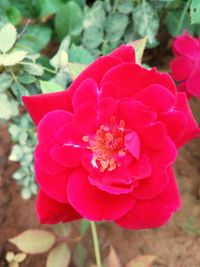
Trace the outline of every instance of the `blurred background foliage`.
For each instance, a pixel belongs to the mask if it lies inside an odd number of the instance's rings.
[[[13,141],[13,145],[9,160],[19,162],[19,169],[13,174],[13,178],[22,186],[21,194],[24,199],[28,199],[37,192],[33,171],[33,151],[36,144],[36,134],[32,122],[22,107],[21,96],[64,90],[83,68],[97,57],[108,53],[121,44],[131,42],[137,39],[147,37],[147,48],[152,49],[160,45],[163,41],[162,36],[166,36],[165,41],[170,42],[170,38],[180,34],[185,30],[196,36],[200,35],[200,0],[100,0],[93,1],[73,0],[1,0],[0,7],[0,119],[9,122],[9,131]]]

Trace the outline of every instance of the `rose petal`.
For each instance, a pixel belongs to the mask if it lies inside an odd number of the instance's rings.
[[[68,91],[64,91],[60,92],[44,94],[41,94],[33,96],[23,96],[22,99],[25,106],[36,126],[39,122],[44,116],[46,114],[51,111],[58,110],[62,110],[71,112],[72,111],[72,107],[71,102]]]
[[[191,60],[186,57],[180,56],[178,56],[170,62],[170,68],[172,73],[172,77],[176,80],[178,81],[182,81],[188,79],[190,76],[194,68],[194,64]]]
[[[140,153],[140,140],[137,134],[137,133],[132,131],[132,132],[129,133],[125,135],[124,142],[125,140],[125,146],[132,155],[137,159],[139,159]]]
[[[179,36],[176,37],[173,43],[173,48],[176,54],[181,55],[183,55],[195,60],[199,53],[199,45],[198,40],[193,37],[190,35],[185,31],[183,35]]]
[[[77,110],[81,104],[87,101],[90,101],[94,103],[95,106],[97,103],[99,91],[98,90],[98,86],[94,79],[86,79],[81,83],[75,92],[73,98],[72,102],[73,104],[74,109]]]
[[[74,124],[78,131],[84,135],[90,134],[94,134],[96,132],[97,128],[97,110],[95,106],[92,102],[86,102],[82,104],[77,110],[74,117]]]
[[[172,215],[176,210],[180,209],[181,203],[180,196],[172,169],[168,169],[169,183],[165,188],[156,198],[147,201],[145,200],[136,201],[136,203],[132,210],[124,216],[116,221],[116,223],[125,228],[132,229],[137,229],[154,228],[159,227],[164,224],[170,219]]]
[[[153,198],[161,192],[167,184],[168,182],[168,177],[165,173],[168,167],[172,165],[172,163],[176,160],[177,154],[177,150],[173,142],[168,138],[163,149],[159,151],[150,151],[149,153],[149,157],[151,161],[152,167],[152,172],[151,176],[141,180],[139,186],[135,188],[133,192],[133,196],[138,199],[151,199]]]
[[[88,173],[81,169],[77,169],[69,178],[68,189],[67,193],[70,204],[85,218],[96,221],[105,220],[111,220],[116,219],[122,216],[128,212],[133,206],[135,201],[130,194],[116,195],[112,195],[100,190],[95,186],[91,185],[88,180]]]
[[[80,219],[81,217],[71,206],[71,205],[67,203],[68,204],[61,203],[56,201],[50,197],[41,190],[39,190],[36,207],[37,209],[37,213],[39,221],[42,224],[55,224],[63,222],[68,222],[74,220]]]
[[[108,70],[119,64],[121,64],[122,61],[119,58],[110,56],[104,56],[100,57],[91,64],[83,71],[81,73],[73,82],[70,86],[69,88],[69,92],[71,96],[73,95],[75,91],[81,83],[83,81],[86,79],[90,78],[95,80],[98,85],[100,84],[102,78]]]
[[[123,101],[119,104],[118,109],[118,115],[120,119],[124,120],[126,124],[125,127],[128,128],[130,127],[132,129],[139,129],[155,121],[157,117],[157,115],[152,109],[147,107],[140,102],[134,100],[130,101],[126,100],[128,101]]]
[[[159,113],[163,113],[168,111],[175,106],[176,102],[176,99],[174,95],[163,86],[158,84],[153,84],[134,95],[134,99],[137,100],[141,101],[144,105],[152,107]]]
[[[133,162],[129,167],[129,171],[131,175],[133,180],[144,179],[142,178],[150,177],[152,172],[152,165],[148,156],[146,155],[141,155],[139,159],[139,160]]]
[[[130,62],[134,63],[135,61],[135,53],[134,48],[130,45],[121,45],[110,53],[109,56],[116,57],[120,58],[123,62]]]
[[[191,76],[186,82],[186,87],[189,94],[192,94],[190,95],[197,97],[200,101],[200,69],[199,71],[195,71]]]
[[[38,160],[35,160],[34,165],[35,169],[36,179],[38,183],[44,192],[46,192],[49,196],[58,201],[66,203],[67,201],[67,185],[68,177],[71,173],[71,169],[66,169],[61,173],[55,175],[51,175],[43,171],[40,167],[37,161]]]
[[[87,153],[86,149],[78,145],[68,144],[64,144],[66,145],[58,146],[54,146],[51,150],[50,154],[55,161],[59,164],[63,165],[65,167],[70,168],[74,168],[80,166],[82,157]]]
[[[58,130],[62,128],[66,123],[68,123],[72,122],[73,117],[72,113],[60,110],[56,110],[48,113],[40,120],[37,131],[38,133],[38,137],[39,143],[55,143],[56,141],[55,136]]]
[[[142,143],[144,142],[145,144],[151,148],[158,150],[162,149],[166,141],[167,134],[166,129],[163,123],[158,122],[151,124],[151,125],[144,128],[142,134]]]
[[[45,172],[50,175],[56,175],[62,173],[65,169],[63,166],[54,161],[52,157],[50,156],[50,152],[52,148],[52,144],[46,143],[44,144],[38,144],[34,152],[34,158],[38,163],[39,167]]]
[[[192,112],[189,106],[185,93],[178,93],[177,98],[177,105],[176,109],[183,112],[185,114],[187,121],[186,127],[184,132],[180,138],[181,139],[177,140],[176,145],[179,147],[186,143],[193,138],[198,137],[200,134],[200,129],[192,114]]]

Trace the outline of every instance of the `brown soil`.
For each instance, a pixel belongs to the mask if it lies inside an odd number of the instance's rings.
[[[124,264],[133,257],[143,254],[152,254],[158,256],[152,267],[200,267],[200,255],[199,251],[200,245],[200,154],[200,139],[191,142],[180,150],[178,159],[175,166],[177,176],[183,200],[183,206],[180,212],[178,212],[168,224],[160,229],[140,231],[127,231],[111,223],[104,223],[99,226],[101,249],[104,256],[108,255],[108,250],[110,243],[114,246],[121,259]],[[36,219],[35,210],[35,199],[27,200],[22,200],[19,194],[20,188],[11,177],[13,172],[18,166],[8,160],[11,145],[9,136],[6,126],[1,124],[0,127],[0,267],[8,266],[5,260],[5,255],[7,251],[13,251],[17,252],[16,248],[7,241],[10,238],[15,236],[24,230],[32,228],[41,228]],[[19,266],[26,267],[44,267],[46,255],[31,256]],[[90,262],[94,260],[92,253],[92,243],[89,231],[84,238],[83,242],[88,249]],[[191,104],[195,116],[200,123],[200,102],[192,99]],[[78,235],[79,222],[73,224],[74,233]]]

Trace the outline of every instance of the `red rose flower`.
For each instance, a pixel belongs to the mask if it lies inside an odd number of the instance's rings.
[[[182,35],[175,38],[173,42],[173,51],[176,57],[170,63],[170,67],[173,78],[180,83],[178,87],[178,91],[183,91],[187,93],[188,97],[194,96],[200,99],[200,38],[195,38],[190,35],[185,31]]]
[[[41,223],[52,223],[65,222],[83,217],[93,221],[110,220],[126,228],[137,229],[157,227],[167,222],[173,213],[180,208],[180,198],[172,167],[177,155],[177,148],[199,134],[199,129],[190,110],[184,93],[176,93],[175,85],[168,74],[162,74],[155,69],[148,70],[134,63],[135,58],[133,48],[128,45],[122,45],[107,56],[101,57],[85,69],[71,85],[68,90],[61,92],[27,97],[23,97],[24,103],[37,127],[38,135],[38,144],[35,151],[35,166],[36,178],[40,188],[37,203],[37,212]]]

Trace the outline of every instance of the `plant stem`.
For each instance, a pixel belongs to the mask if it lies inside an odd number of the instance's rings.
[[[187,13],[187,11],[191,2],[191,0],[188,0],[185,5],[182,12],[181,17],[180,17],[178,25],[176,30],[176,34],[174,35],[178,35],[184,20]]]
[[[101,261],[100,250],[98,237],[97,232],[96,226],[95,222],[90,221],[91,228],[93,240],[94,247],[96,260],[97,267],[102,267]]]

